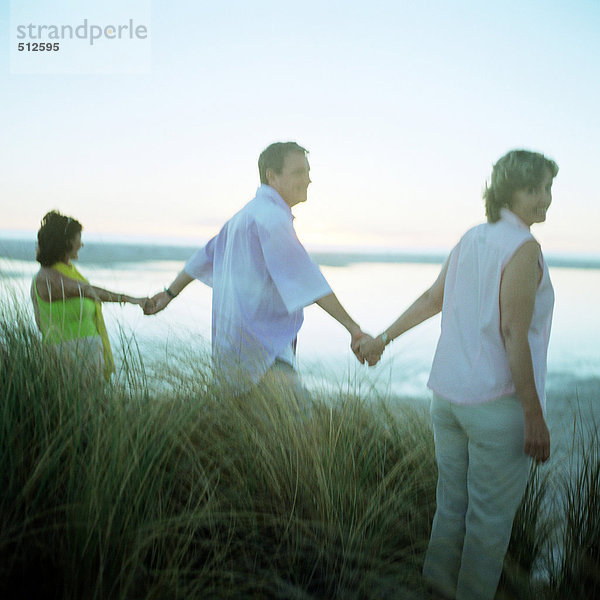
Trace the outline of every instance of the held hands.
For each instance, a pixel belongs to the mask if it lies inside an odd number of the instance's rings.
[[[385,348],[385,345],[380,335],[375,338],[368,336],[361,340],[358,351],[365,361],[366,360],[369,366],[373,366],[377,364],[381,358]]]
[[[147,297],[134,297],[126,295],[119,295],[118,298],[119,303],[128,303],[140,306],[142,309],[150,299]]]
[[[147,297],[133,297],[128,301],[132,304],[140,306],[141,308],[145,308],[144,307],[149,300],[149,298]]]
[[[157,313],[163,310],[170,302],[171,298],[166,291],[158,293],[148,300],[143,307],[145,315],[152,315]]]
[[[367,334],[363,332],[359,327],[356,331],[351,331],[351,348],[356,357],[361,364],[364,364],[365,361],[359,350],[360,344],[363,339],[372,337]]]
[[[365,360],[370,367],[375,365],[379,361],[384,346],[381,342],[382,348],[380,352],[375,349],[378,345],[378,339],[374,339],[371,335],[365,333],[359,329],[351,334],[351,349],[361,364],[365,364]]]

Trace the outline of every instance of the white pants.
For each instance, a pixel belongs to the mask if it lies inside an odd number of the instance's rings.
[[[511,534],[513,520],[523,496],[529,474],[530,458],[524,452],[524,415],[518,397],[511,395],[480,405],[460,406],[434,395],[431,406],[431,412],[435,441],[435,449],[439,472],[436,496],[437,507],[423,570],[424,578],[435,588],[449,597],[458,600],[492,600],[495,594]]]

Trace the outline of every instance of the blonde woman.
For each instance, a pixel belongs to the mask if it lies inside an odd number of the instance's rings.
[[[438,467],[437,506],[423,572],[425,578],[442,597],[460,600],[491,600],[495,594],[515,515],[526,486],[531,458],[543,463],[550,455],[550,439],[544,416],[546,360],[554,300],[554,294],[547,267],[530,227],[544,221],[552,199],[551,187],[558,170],[556,163],[540,154],[517,149],[504,156],[494,165],[490,184],[484,192],[487,222],[468,231],[451,253],[435,283],[377,338],[360,343],[360,352],[372,365],[378,360],[388,342],[442,310],[441,332],[428,384],[433,392],[431,410]]]
[[[103,374],[107,380],[114,369],[114,361],[101,309],[101,302],[128,302],[143,307],[146,300],[112,292],[92,285],[81,275],[71,261],[78,259],[78,253],[83,245],[81,241],[82,225],[76,220],[53,210],[44,216],[38,234],[37,260],[42,266],[32,280],[31,295],[37,325],[45,342],[55,345],[62,352],[62,356],[67,357],[94,376]]]

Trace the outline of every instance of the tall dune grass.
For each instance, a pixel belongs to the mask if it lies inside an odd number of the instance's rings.
[[[0,596],[77,599],[252,598],[340,599],[427,598],[419,575],[435,506],[436,471],[429,417],[424,409],[348,394],[315,394],[310,411],[298,405],[285,389],[261,389],[242,397],[229,396],[212,383],[209,368],[194,369],[193,377],[185,362],[162,365],[149,376],[131,339],[124,344],[124,361],[115,381],[107,385],[92,383],[72,365],[65,369],[59,358],[41,344],[26,315],[15,304],[0,306],[0,586]],[[532,597],[532,573],[554,549],[554,522],[571,515],[561,541],[564,560],[549,568],[543,584],[544,595],[556,598],[593,598],[599,570],[597,545],[598,503],[598,435],[586,438],[585,460],[565,484],[569,503],[548,508],[543,504],[549,481],[534,471],[514,529],[501,595],[513,598]],[[582,584],[582,572],[591,574],[590,583]]]

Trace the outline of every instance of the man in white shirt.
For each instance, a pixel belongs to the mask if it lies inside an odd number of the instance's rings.
[[[162,310],[193,280],[197,279],[213,288],[212,317],[212,352],[217,373],[229,383],[242,389],[261,381],[267,372],[278,371],[295,387],[300,387],[294,367],[296,337],[303,321],[303,307],[316,303],[347,329],[351,336],[351,346],[359,361],[363,362],[355,350],[364,334],[342,306],[318,268],[297,238],[293,225],[292,207],[307,200],[310,168],[305,149],[294,142],[277,142],[262,151],[258,161],[261,184],[254,198],[227,222],[218,234],[188,260],[183,269],[165,291],[155,295],[146,306],[145,314],[154,314]]]

